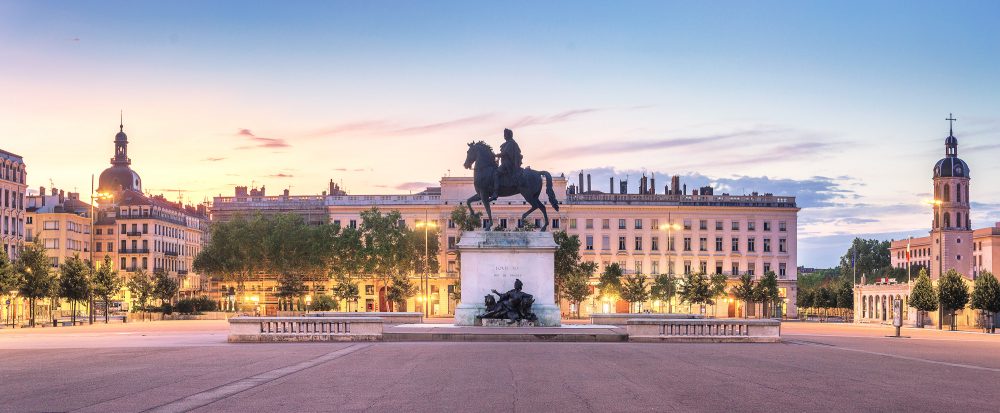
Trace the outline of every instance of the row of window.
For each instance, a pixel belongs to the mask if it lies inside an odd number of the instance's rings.
[[[0,222],[0,229],[3,235],[24,235],[24,220],[22,219],[11,216],[3,216],[3,218]]]
[[[632,220],[633,225],[633,229],[644,229],[647,219],[636,218]],[[741,230],[741,221],[737,220],[733,220],[729,222],[731,231],[737,231]],[[709,229],[710,220],[698,220],[698,229],[704,231]],[[617,223],[617,228],[620,230],[628,229],[628,219],[620,218]],[[723,231],[725,226],[725,220],[714,220],[714,229],[717,231]],[[684,219],[682,228],[685,230],[692,230],[694,221],[689,219]],[[660,229],[661,225],[658,219],[649,219],[649,228],[656,229]],[[767,232],[772,231],[772,222],[768,220],[762,221],[763,231]],[[584,219],[585,229],[594,229],[595,219]],[[601,229],[611,229],[611,219],[601,219]],[[757,221],[746,221],[746,227],[748,231],[756,231],[756,225]],[[787,223],[784,221],[778,221],[778,232],[787,232]],[[578,220],[572,217],[569,221],[569,229],[577,229],[578,225]],[[665,224],[663,229],[676,224],[670,222]]]
[[[757,252],[757,242],[756,237],[746,237],[745,252]],[[635,236],[632,251],[644,251],[644,236]],[[741,237],[731,237],[729,244],[731,252],[740,252]],[[594,235],[585,235],[584,250],[595,250]],[[698,240],[698,251],[707,252],[709,248],[709,239],[701,236]],[[723,237],[715,237],[714,252],[724,252],[725,248]],[[660,251],[660,237],[650,237],[650,251]],[[693,251],[692,237],[683,237],[683,251],[688,252]],[[611,249],[610,236],[604,234],[601,239],[602,243],[601,250],[607,251]],[[618,236],[618,251],[627,251],[627,238],[623,236]],[[763,238],[763,253],[772,252],[772,238]],[[787,253],[787,242],[786,238],[779,238],[778,243],[778,253]],[[667,239],[666,251],[675,251],[674,236]]]
[[[3,207],[7,208],[19,209],[24,210],[24,193],[14,191],[7,189],[3,189],[0,193],[0,198],[2,198]]]
[[[697,270],[700,274],[721,274],[732,275],[747,274],[752,276],[756,275],[757,265],[752,263],[744,269],[740,267],[740,263],[732,263],[728,274],[723,267],[723,263],[719,262],[713,262],[714,268],[714,272],[710,272],[710,263],[707,261],[700,261],[696,263],[686,259],[683,263],[682,271],[684,275],[688,275]],[[628,266],[627,260],[619,260],[617,263],[623,271],[628,273],[645,274],[644,261],[634,261],[632,267]],[[660,261],[655,260],[650,262],[649,274],[655,275],[660,273]],[[783,278],[787,276],[787,263],[779,263],[777,274],[779,278]],[[770,262],[766,262],[761,265],[762,275],[772,271],[772,266]],[[610,265],[610,261],[603,261],[601,265],[605,268]],[[666,265],[669,267],[673,265],[673,260]],[[697,268],[692,266],[696,264]]]
[[[158,258],[154,258],[152,271],[156,272],[161,271],[188,271],[183,261],[171,259]],[[119,269],[131,272],[141,269],[149,271],[149,261],[148,257],[142,257],[140,261],[137,257],[133,257],[129,260],[125,257],[121,257]],[[131,266],[127,265],[130,261]]]

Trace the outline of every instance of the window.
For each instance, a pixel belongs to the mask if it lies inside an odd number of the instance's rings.
[[[651,219],[651,221],[650,228],[655,230],[659,228],[659,226],[658,219]]]
[[[652,237],[651,240],[651,250],[654,251],[658,251],[659,249],[659,237]]]
[[[610,220],[608,219],[603,219],[602,222],[602,229],[610,229]]]
[[[771,266],[770,268],[770,263],[764,263],[763,266],[763,270],[765,274],[769,272],[770,272]]]
[[[45,220],[43,224],[43,229],[48,230],[58,230],[59,228],[59,221],[55,221]]]
[[[778,276],[781,278],[785,278],[786,276],[786,263],[779,263],[779,271]]]
[[[94,246],[96,247],[95,252],[102,252],[102,244],[100,243],[98,243]]]
[[[717,263],[716,265],[715,274],[722,274],[723,272],[723,268],[721,263]]]
[[[723,250],[723,238],[721,237],[716,237],[715,240],[715,251],[720,252],[724,251]]]
[[[586,238],[585,250],[593,250],[594,248],[594,240],[593,235],[587,235]]]
[[[552,227],[555,229],[559,229],[561,225],[561,220],[559,219],[553,219],[551,223]]]
[[[365,285],[365,294],[368,295],[373,295],[375,294],[374,285],[372,285],[368,284],[370,285]]]
[[[406,228],[406,221],[403,219],[401,219],[397,221],[397,226],[400,228]]]
[[[736,231],[740,230],[740,226],[739,221],[734,221],[736,220],[732,221],[731,230]]]
[[[450,219],[449,220],[447,225],[449,229],[453,229],[455,228],[455,224],[454,220]]]
[[[707,238],[703,237],[702,236],[699,240],[699,251],[707,251]]]
[[[668,244],[666,248],[670,251],[675,251],[675,241],[673,237],[671,237],[667,239]]]
[[[626,240],[624,236],[620,236],[618,240],[618,250],[623,252],[626,248]]]
[[[700,273],[702,274],[706,274],[707,272],[707,264],[705,261],[701,261],[699,265]]]
[[[610,250],[610,237],[607,235],[603,235],[602,238],[602,250],[606,250],[604,251]]]
[[[642,219],[635,219],[634,222],[634,229],[642,229],[643,227],[642,223]]]
[[[684,220],[683,227],[684,230],[691,230],[692,227],[691,220]]]
[[[148,224],[144,223],[143,225],[142,223],[142,233],[144,234],[148,234]]]
[[[349,221],[349,227],[353,229],[356,229],[357,227],[357,220],[352,220],[354,219],[350,220]]]
[[[126,268],[127,264],[126,258],[122,257],[120,260],[120,265],[119,269],[122,270],[123,270]]]
[[[691,274],[691,261],[684,261],[684,274],[687,275]]]
[[[538,228],[542,226],[541,220],[540,218],[536,218],[534,221],[534,225],[537,229]]]
[[[507,227],[507,220],[506,218],[502,218],[498,221],[500,221],[500,228],[506,229]]]
[[[763,231],[771,231],[771,222],[769,221],[764,221],[763,224]]]
[[[635,261],[635,273],[637,274],[641,274],[642,272],[642,261]]]
[[[635,250],[637,251],[641,251],[642,249],[642,237],[637,236],[636,238],[635,236]]]
[[[750,252],[755,252],[755,238],[753,237],[749,237],[747,243],[747,251]]]
[[[121,224],[120,233],[121,233],[123,234],[127,232],[127,225],[125,224]]]
[[[588,229],[593,229],[593,219],[586,219],[585,224],[585,228]]]
[[[44,239],[44,247],[48,249],[58,249],[59,247],[59,239],[57,238],[48,238]]]
[[[684,251],[691,251],[691,238],[689,237],[685,237],[684,240]]]
[[[786,239],[782,238],[780,239],[779,240],[779,252],[782,253],[786,253],[787,251],[787,244]]]
[[[739,264],[737,263],[732,263],[732,267],[731,272],[732,275],[739,275]]]
[[[779,224],[779,232],[786,232],[787,230],[787,225],[785,221],[780,221]]]
[[[651,274],[655,275],[660,273],[659,272],[659,260],[655,260],[651,262]]]
[[[755,231],[755,222],[753,221],[748,221],[747,225],[748,231]]]
[[[752,278],[755,274],[755,265],[752,264],[748,264],[746,274],[750,275]]]
[[[457,268],[456,261],[454,260],[449,260],[447,264],[447,270],[448,274],[454,274],[457,272]]]
[[[767,253],[771,252],[771,239],[769,238],[764,238],[763,241],[763,250],[766,254]]]
[[[448,243],[448,249],[453,251],[456,247],[456,237],[454,236],[449,236],[447,241]]]
[[[731,240],[731,251],[734,252],[739,252],[739,238],[734,236]]]
[[[700,220],[699,223],[699,229],[705,231],[703,230],[707,230],[707,220]]]
[[[97,228],[99,229],[96,229],[96,235],[102,235],[103,230],[101,228]]]
[[[622,230],[626,229],[626,219],[619,219],[618,222],[618,229]]]
[[[113,249],[113,243],[111,242],[107,242],[107,252],[114,252]]]
[[[718,231],[722,231],[723,229],[723,221],[719,220],[716,220],[715,223],[715,229]]]
[[[142,260],[142,268],[144,269],[148,269],[148,259],[147,257],[143,257]]]
[[[577,229],[577,219],[575,218],[569,220],[570,229]]]

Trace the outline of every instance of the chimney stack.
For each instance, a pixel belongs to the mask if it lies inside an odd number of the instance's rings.
[[[686,188],[686,184],[683,184],[683,190],[681,194],[686,194],[687,192]]]
[[[625,180],[621,180],[620,183],[620,193],[624,195],[628,193],[628,183],[627,179]]]
[[[670,194],[673,195],[679,195],[681,194],[680,187],[680,178],[678,175],[674,175],[671,179],[671,189]]]
[[[579,174],[577,186],[579,187],[579,191],[580,193],[584,192],[583,187],[584,189],[584,174],[582,170],[581,170]]]
[[[587,192],[589,192],[592,190],[591,183],[591,174],[588,173],[587,176]]]
[[[612,177],[609,177],[610,184],[609,193],[611,194],[615,194],[614,181],[613,175]]]
[[[651,194],[655,195],[655,187],[656,189],[655,182],[655,174],[654,172],[651,176],[649,186],[649,194]]]

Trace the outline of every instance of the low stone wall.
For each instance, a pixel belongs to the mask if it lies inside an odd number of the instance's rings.
[[[310,312],[304,315],[307,317],[342,317],[347,318],[370,317],[377,317],[383,319],[383,323],[386,325],[411,324],[423,324],[423,313],[419,312]]]
[[[228,341],[233,343],[246,342],[288,342],[311,341],[378,341],[382,340],[383,324],[383,319],[378,317],[236,317],[228,319],[230,328]]]
[[[590,315],[591,324],[600,325],[606,325],[625,326],[628,320],[637,319],[661,320],[668,319],[700,319],[704,316],[692,314],[674,314],[652,313],[639,313],[635,314],[625,313],[596,313]]]
[[[629,319],[626,325],[629,341],[640,342],[780,342],[780,321],[768,319],[692,319],[685,320],[655,319]]]

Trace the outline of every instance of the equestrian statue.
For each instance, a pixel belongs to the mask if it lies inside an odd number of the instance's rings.
[[[469,147],[464,165],[466,169],[474,168],[474,185],[476,194],[467,199],[466,203],[471,214],[476,215],[471,203],[482,201],[487,215],[486,230],[490,230],[494,227],[490,203],[501,197],[506,197],[520,194],[531,208],[522,215],[521,222],[537,209],[541,209],[544,219],[541,231],[546,231],[548,226],[547,210],[540,197],[543,186],[542,177],[545,177],[545,190],[550,204],[558,212],[559,204],[552,186],[552,177],[548,171],[538,171],[521,167],[522,157],[520,148],[513,138],[513,132],[509,129],[504,129],[504,142],[501,146],[499,155],[495,155],[491,146],[482,141],[468,143]],[[496,159],[500,160],[499,166]]]

